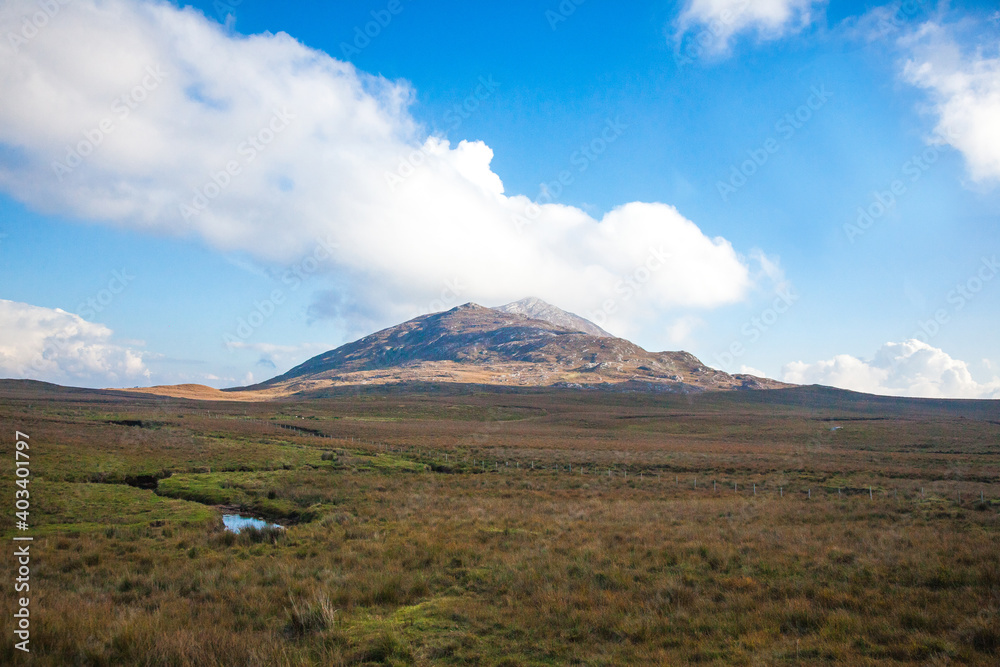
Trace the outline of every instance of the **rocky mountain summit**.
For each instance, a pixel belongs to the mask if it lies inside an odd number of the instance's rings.
[[[594,336],[611,338],[613,336],[591,321],[577,315],[565,311],[535,297],[531,297],[493,308],[493,310],[514,315],[521,315],[527,318],[542,320],[569,330],[573,330]]]

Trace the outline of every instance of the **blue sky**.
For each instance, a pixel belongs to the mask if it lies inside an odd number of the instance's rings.
[[[514,2],[501,4],[395,2],[178,4],[75,0],[38,19],[38,3],[11,1],[1,11],[0,138],[0,374],[92,387],[189,382],[231,386],[276,375],[310,356],[422,312],[474,301],[492,306],[533,294],[592,319],[648,348],[689,350],[713,367],[882,393],[928,396],[1000,397],[999,280],[992,280],[1000,233],[1000,12],[995,2],[878,4],[797,0],[657,2]],[[98,144],[75,165],[71,153],[89,138]]]

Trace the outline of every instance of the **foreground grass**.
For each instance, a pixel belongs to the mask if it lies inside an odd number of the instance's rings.
[[[882,424],[853,427],[850,438],[833,439],[796,411],[767,420],[754,409],[719,415],[713,406],[666,406],[690,415],[687,435],[670,418],[635,419],[634,408],[594,403],[581,411],[573,396],[546,404],[543,415],[508,408],[502,421],[477,405],[450,421],[447,408],[421,397],[404,400],[403,421],[380,421],[389,411],[365,401],[329,406],[331,413],[351,409],[371,431],[357,442],[238,431],[222,434],[216,440],[252,443],[216,469],[197,459],[201,428],[219,432],[222,419],[186,412],[205,408],[171,404],[170,413],[197,424],[188,431],[172,425],[121,436],[140,439],[166,474],[152,491],[116,484],[37,480],[33,483],[32,663],[44,665],[555,664],[936,664],[995,665],[1000,657],[1000,522],[996,505],[975,500],[997,498],[996,443],[989,420],[949,428],[950,416],[924,432],[902,419],[894,436]],[[125,450],[98,435],[122,427],[84,418],[69,426],[34,413],[32,443],[57,444],[68,427],[82,459],[49,453],[60,475],[86,480],[85,462]],[[214,504],[290,520],[288,530],[233,535],[223,531]],[[120,455],[121,479],[151,469],[139,460],[142,449]],[[0,663],[25,662],[7,642],[0,649]],[[0,612],[10,619],[13,601],[4,596]],[[670,423],[671,434],[659,433],[654,423]],[[307,406],[269,408],[304,413]]]
[[[140,527],[168,522],[178,526],[199,525],[215,522],[218,514],[201,504],[164,498],[149,492],[123,485],[75,484],[36,480],[30,487],[34,501],[33,513],[35,517],[34,534],[54,535],[87,531]]]
[[[257,543],[221,532],[217,527],[140,526],[46,537],[39,541],[36,659],[48,664],[164,664],[430,663],[479,664],[794,663],[891,664],[948,660],[966,664],[994,664],[1000,632],[995,596],[1000,577],[995,513],[962,510],[942,521],[936,509],[916,506],[878,507],[859,499],[807,503],[745,498],[667,498],[619,483],[568,488],[525,488],[502,478],[451,480],[445,487],[431,475],[404,480],[391,476],[347,473],[335,480],[349,501],[317,520]]]

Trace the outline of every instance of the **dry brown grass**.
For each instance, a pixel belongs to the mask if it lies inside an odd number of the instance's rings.
[[[702,664],[995,665],[1000,657],[1000,528],[996,504],[978,505],[979,491],[989,501],[999,497],[997,414],[889,413],[892,422],[860,421],[831,436],[824,418],[869,417],[865,408],[808,408],[571,394],[444,396],[358,396],[312,402],[262,405],[243,416],[244,406],[75,396],[39,405],[36,397],[5,398],[3,422],[32,433],[39,495],[60,480],[86,495],[94,463],[114,462],[122,479],[148,469],[175,473],[170,493],[208,493],[268,512],[292,509],[313,519],[265,536],[224,534],[218,521],[183,513],[183,502],[152,522],[135,519],[99,530],[62,507],[57,531],[39,530],[33,576],[33,663],[45,665],[554,664]],[[304,426],[337,438],[322,438],[276,428],[273,422]],[[0,653],[2,663],[24,662],[7,643]],[[106,423],[135,418],[155,425],[139,428]],[[4,596],[0,612],[9,620],[13,601]]]

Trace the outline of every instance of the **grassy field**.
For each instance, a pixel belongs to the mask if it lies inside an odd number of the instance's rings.
[[[553,391],[497,393],[445,387],[351,393],[263,404],[219,403],[60,389],[36,383],[0,383],[2,536],[32,534],[31,659],[12,648],[13,594],[0,597],[6,633],[0,654],[2,664],[115,665],[485,664],[997,665],[1000,661],[1000,403],[886,400],[812,388],[767,392],[680,396]],[[31,435],[31,531],[14,530],[14,430]],[[288,529],[227,533],[220,515],[236,510],[285,524]],[[0,572],[11,583],[16,565],[8,554]]]

